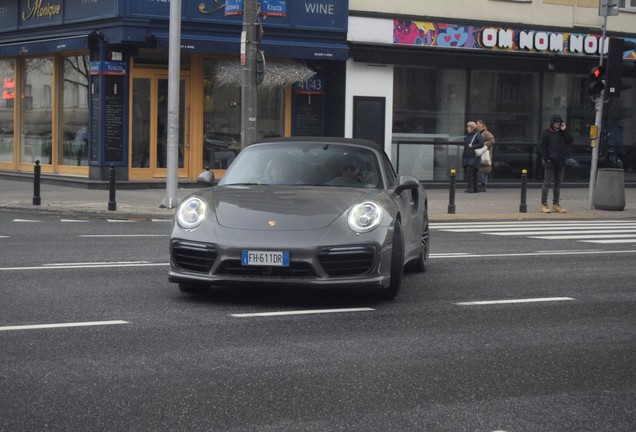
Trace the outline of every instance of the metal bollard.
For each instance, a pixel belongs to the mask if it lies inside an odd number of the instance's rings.
[[[456,175],[456,171],[455,169],[451,169],[450,174],[450,182],[449,197],[448,214],[455,214],[456,209],[455,202]]]
[[[519,208],[519,212],[522,213],[527,213],[527,205],[526,200],[527,202],[527,170],[523,168],[521,178],[521,202]]]
[[[36,159],[34,169],[34,192],[32,202],[33,205],[41,205],[40,189],[41,175],[41,170],[40,161]]]
[[[108,211],[116,211],[117,207],[116,198],[116,173],[115,169],[114,164],[111,164],[109,172],[109,194]]]

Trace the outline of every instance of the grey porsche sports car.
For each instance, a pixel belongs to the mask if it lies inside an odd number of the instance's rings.
[[[399,291],[404,269],[423,272],[427,269],[429,253],[429,228],[426,191],[416,178],[396,174],[384,150],[371,141],[339,138],[274,138],[251,144],[239,154],[216,186],[212,172],[205,171],[198,180],[208,182],[210,187],[194,193],[181,202],[176,212],[170,240],[171,269],[168,280],[179,284],[181,291],[190,292],[212,285],[257,285],[312,287],[351,287],[378,290],[385,299],[393,299]]]

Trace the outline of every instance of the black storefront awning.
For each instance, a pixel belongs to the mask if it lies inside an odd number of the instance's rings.
[[[306,59],[339,60],[347,60],[350,53],[347,44],[333,41],[317,40],[276,39],[264,37],[259,46],[267,55],[276,57]],[[224,35],[214,34],[210,35],[188,34],[181,34],[181,48],[186,51],[207,53],[239,55],[240,49],[240,35]],[[152,35],[160,48],[169,49],[169,34],[164,32],[153,32]]]
[[[10,57],[32,55],[39,55],[48,54],[65,51],[83,50],[88,48],[89,38],[87,33],[82,35],[73,35],[46,39],[13,41],[0,43],[0,57]]]

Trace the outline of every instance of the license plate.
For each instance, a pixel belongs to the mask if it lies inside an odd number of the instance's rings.
[[[289,251],[269,251],[247,250],[243,250],[241,254],[241,264],[245,266],[265,266],[288,267],[289,265],[290,257]]]

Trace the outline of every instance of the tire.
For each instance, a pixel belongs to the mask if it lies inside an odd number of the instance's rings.
[[[404,269],[404,254],[403,235],[400,221],[396,220],[394,228],[391,259],[390,280],[389,287],[383,289],[380,294],[382,299],[387,300],[393,300],[399,292],[402,281]]]
[[[430,246],[430,235],[429,222],[427,217],[424,223],[422,234],[420,255],[417,260],[409,263],[407,267],[409,271],[420,273],[426,272],[428,265]]]

